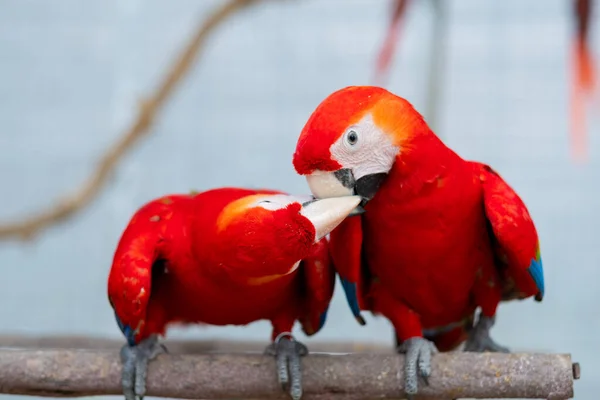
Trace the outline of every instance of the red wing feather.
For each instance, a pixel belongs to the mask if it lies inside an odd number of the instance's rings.
[[[306,291],[305,298],[306,306],[304,315],[300,319],[303,331],[308,335],[312,335],[318,332],[324,325],[326,321],[328,309],[333,295],[335,283],[335,271],[332,264],[327,240],[324,238],[316,245],[312,255],[301,261],[301,266],[304,278]]]
[[[474,162],[483,190],[484,210],[490,225],[494,241],[497,264],[504,281],[504,299],[519,298],[524,298],[535,295],[537,300],[541,300],[544,294],[544,284],[542,262],[539,249],[539,242],[536,228],[524,203],[514,190],[493,170],[489,166]]]

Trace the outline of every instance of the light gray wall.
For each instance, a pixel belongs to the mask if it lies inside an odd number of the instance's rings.
[[[0,333],[48,334],[55,333],[121,337],[106,298],[106,279],[114,248],[125,223],[140,204],[160,194],[229,185],[268,186],[293,192],[307,192],[306,182],[295,174],[290,161],[298,133],[312,110],[327,94],[345,85],[370,83],[373,64],[387,21],[388,1],[269,1],[233,18],[213,36],[200,62],[161,116],[150,137],[125,158],[105,191],[92,205],[68,223],[48,230],[33,243],[0,243]],[[567,62],[571,17],[570,2],[555,0],[485,2],[478,0],[453,1],[451,5],[447,74],[441,102],[440,134],[461,155],[491,163],[524,198],[538,227],[546,270],[547,296],[542,304],[529,301],[501,306],[494,337],[514,349],[572,353],[582,364],[583,380],[576,384],[577,399],[592,399],[600,390],[600,364],[598,360],[600,251],[598,244],[600,157],[597,113],[590,121],[590,162],[579,167],[569,160]],[[89,175],[103,149],[115,140],[134,114],[136,101],[151,90],[174,53],[181,47],[196,24],[218,1],[103,0],[99,1],[63,0],[58,1],[0,0],[0,221],[37,211],[78,185]],[[423,109],[431,14],[428,2],[421,2],[410,9],[389,87]],[[340,338],[391,343],[391,331],[386,320],[369,318],[367,327],[356,326],[338,285],[327,325],[314,340]],[[269,338],[269,323],[262,322],[247,327],[172,329],[170,337]]]

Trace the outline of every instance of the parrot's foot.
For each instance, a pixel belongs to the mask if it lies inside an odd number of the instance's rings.
[[[398,353],[405,353],[405,389],[408,399],[412,399],[418,392],[418,378],[421,377],[426,384],[428,384],[428,379],[431,373],[431,356],[438,351],[434,343],[421,337],[412,337],[401,344],[398,348]]]
[[[146,381],[148,365],[149,361],[153,359],[162,353],[167,353],[166,347],[158,342],[158,336],[151,336],[133,347],[127,344],[123,346],[120,353],[122,365],[122,386],[124,395],[126,400],[136,400],[137,395],[140,400],[144,397],[146,390]]]
[[[480,314],[478,322],[470,333],[464,348],[464,351],[469,352],[493,352],[510,353],[509,349],[498,344],[490,337],[490,330],[495,322],[495,317],[487,317]]]
[[[302,343],[295,340],[290,333],[286,332],[285,334],[280,334],[273,343],[266,348],[265,353],[276,357],[278,380],[284,391],[289,387],[289,392],[293,400],[299,400],[302,395],[302,375],[300,358],[308,353],[307,347]]]

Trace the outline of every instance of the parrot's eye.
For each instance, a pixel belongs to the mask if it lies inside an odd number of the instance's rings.
[[[282,205],[281,203],[277,201],[267,200],[260,200],[256,205],[256,206],[272,211],[279,209],[283,206]]]
[[[358,135],[356,131],[352,130],[351,130],[347,133],[346,138],[346,140],[349,145],[354,146],[358,141]]]

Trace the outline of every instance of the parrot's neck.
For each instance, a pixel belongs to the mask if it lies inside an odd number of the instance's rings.
[[[377,193],[388,199],[400,200],[417,195],[428,185],[447,174],[462,162],[461,158],[443,143],[434,133],[429,133],[415,137],[404,151],[400,151],[386,181]]]

